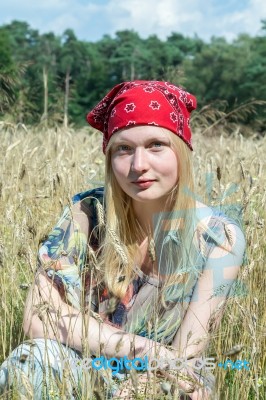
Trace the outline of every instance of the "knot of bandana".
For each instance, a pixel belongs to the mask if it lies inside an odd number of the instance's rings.
[[[88,113],[87,120],[90,125],[103,133],[103,152],[105,153],[106,148],[112,135],[119,130],[138,125],[151,125],[163,127],[171,131],[182,139],[192,151],[190,124],[190,112],[196,108],[196,98],[185,90],[168,82],[135,80],[137,81],[124,82],[117,85]]]

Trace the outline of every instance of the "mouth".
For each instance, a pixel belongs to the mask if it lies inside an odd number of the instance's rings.
[[[131,182],[134,183],[140,183],[144,182],[155,181],[155,179],[138,179],[134,181]]]
[[[151,180],[153,179],[149,180],[140,179],[136,181],[131,182],[135,185],[141,188],[145,189],[151,186],[156,180]]]

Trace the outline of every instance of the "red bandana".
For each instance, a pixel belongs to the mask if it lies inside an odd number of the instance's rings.
[[[168,82],[154,81],[138,81],[126,82],[116,85],[94,108],[87,116],[87,120],[90,125],[104,133],[103,144],[103,148],[104,154],[107,145],[111,136],[119,130],[136,125],[151,125],[163,127],[171,131],[182,139],[189,147],[192,151],[191,138],[191,132],[189,124],[190,112],[196,108],[196,98],[192,95],[181,88],[174,85]]]

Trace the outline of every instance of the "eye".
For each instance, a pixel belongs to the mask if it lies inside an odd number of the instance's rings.
[[[123,145],[119,145],[115,148],[115,152],[116,151],[121,153],[122,152],[127,152],[131,150],[131,149],[128,145],[122,144]]]
[[[150,147],[156,149],[160,149],[166,144],[160,141],[155,141],[151,143]]]

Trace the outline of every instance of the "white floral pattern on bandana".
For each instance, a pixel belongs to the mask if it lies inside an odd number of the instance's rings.
[[[186,104],[187,100],[187,93],[185,91],[181,90],[180,91],[180,100]]]
[[[136,123],[136,121],[134,121],[130,120],[130,122],[129,120],[126,126],[135,125]]]
[[[124,109],[127,113],[132,112],[135,110],[136,106],[134,103],[129,103],[128,105],[127,103]]]
[[[113,128],[112,133],[114,133],[120,128],[116,126],[116,127]]]
[[[148,106],[154,110],[159,110],[161,106],[161,104],[156,101],[151,101],[150,105]]]
[[[179,119],[178,132],[179,136],[182,136],[183,135],[184,125],[184,117],[181,113],[181,115],[179,115]]]
[[[116,109],[114,108],[111,112],[110,117],[114,117],[116,113]]]
[[[171,84],[168,82],[164,82],[166,86],[172,90],[177,91],[181,88],[174,86],[176,85]]]
[[[148,122],[148,126],[149,125],[159,126],[156,122]]]
[[[155,89],[153,87],[149,86],[142,89],[144,90],[144,91],[148,93],[151,93],[155,91]]]
[[[194,107],[192,99],[188,100],[187,100],[186,104],[187,108],[193,110]]]
[[[178,118],[176,113],[175,112],[171,112],[170,114],[170,118],[173,122],[177,122]]]

